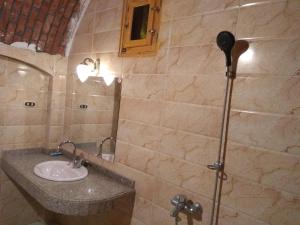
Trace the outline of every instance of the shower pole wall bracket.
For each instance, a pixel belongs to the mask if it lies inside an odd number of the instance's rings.
[[[216,171],[214,192],[213,193],[213,201],[211,215],[210,225],[218,225],[220,205],[221,203],[221,195],[224,178],[226,179],[227,176],[224,171],[225,166],[226,150],[227,146],[228,132],[230,112],[232,92],[233,86],[233,82],[236,76],[235,72],[231,68],[232,60],[231,52],[235,43],[235,38],[233,34],[227,31],[223,31],[218,34],[217,39],[217,44],[220,49],[224,52],[226,59],[226,74],[225,74],[227,78],[226,83],[225,95],[223,109],[221,130],[220,135],[220,140],[217,161],[212,164],[207,165],[208,169],[214,170]]]

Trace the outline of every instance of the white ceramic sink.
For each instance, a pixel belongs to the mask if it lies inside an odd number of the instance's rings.
[[[34,168],[34,173],[38,176],[45,179],[53,181],[77,181],[85,178],[88,174],[88,170],[84,167],[83,166],[79,168],[73,168],[72,163],[67,161],[48,161],[37,164]]]

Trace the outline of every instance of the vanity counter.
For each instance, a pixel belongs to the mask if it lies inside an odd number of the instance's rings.
[[[52,157],[44,153],[42,149],[32,149],[30,150],[23,150],[3,151],[1,167],[11,179],[25,190],[30,195],[40,203],[45,208],[56,213],[68,215],[78,215],[82,216],[98,214],[106,210],[110,210],[116,208],[122,208],[128,210],[133,208],[135,192],[134,187],[134,182],[103,168],[96,166],[88,167],[89,175],[84,179],[79,181],[69,182],[58,182],[46,180],[39,177],[33,173],[33,169],[37,164],[45,161],[60,160],[71,161],[65,156]]]

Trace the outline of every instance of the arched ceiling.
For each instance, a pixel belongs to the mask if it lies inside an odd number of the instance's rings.
[[[18,42],[36,45],[36,51],[45,52],[51,54],[59,54],[64,55],[68,40],[73,35],[69,33],[74,31],[70,27],[71,19],[78,16],[81,6],[81,0],[0,0],[0,41],[9,45]]]

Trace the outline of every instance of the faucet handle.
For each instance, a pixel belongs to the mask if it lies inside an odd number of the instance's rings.
[[[187,197],[184,195],[178,194],[180,195],[175,195],[171,200],[171,204],[175,206],[182,204],[185,204],[187,200]]]

